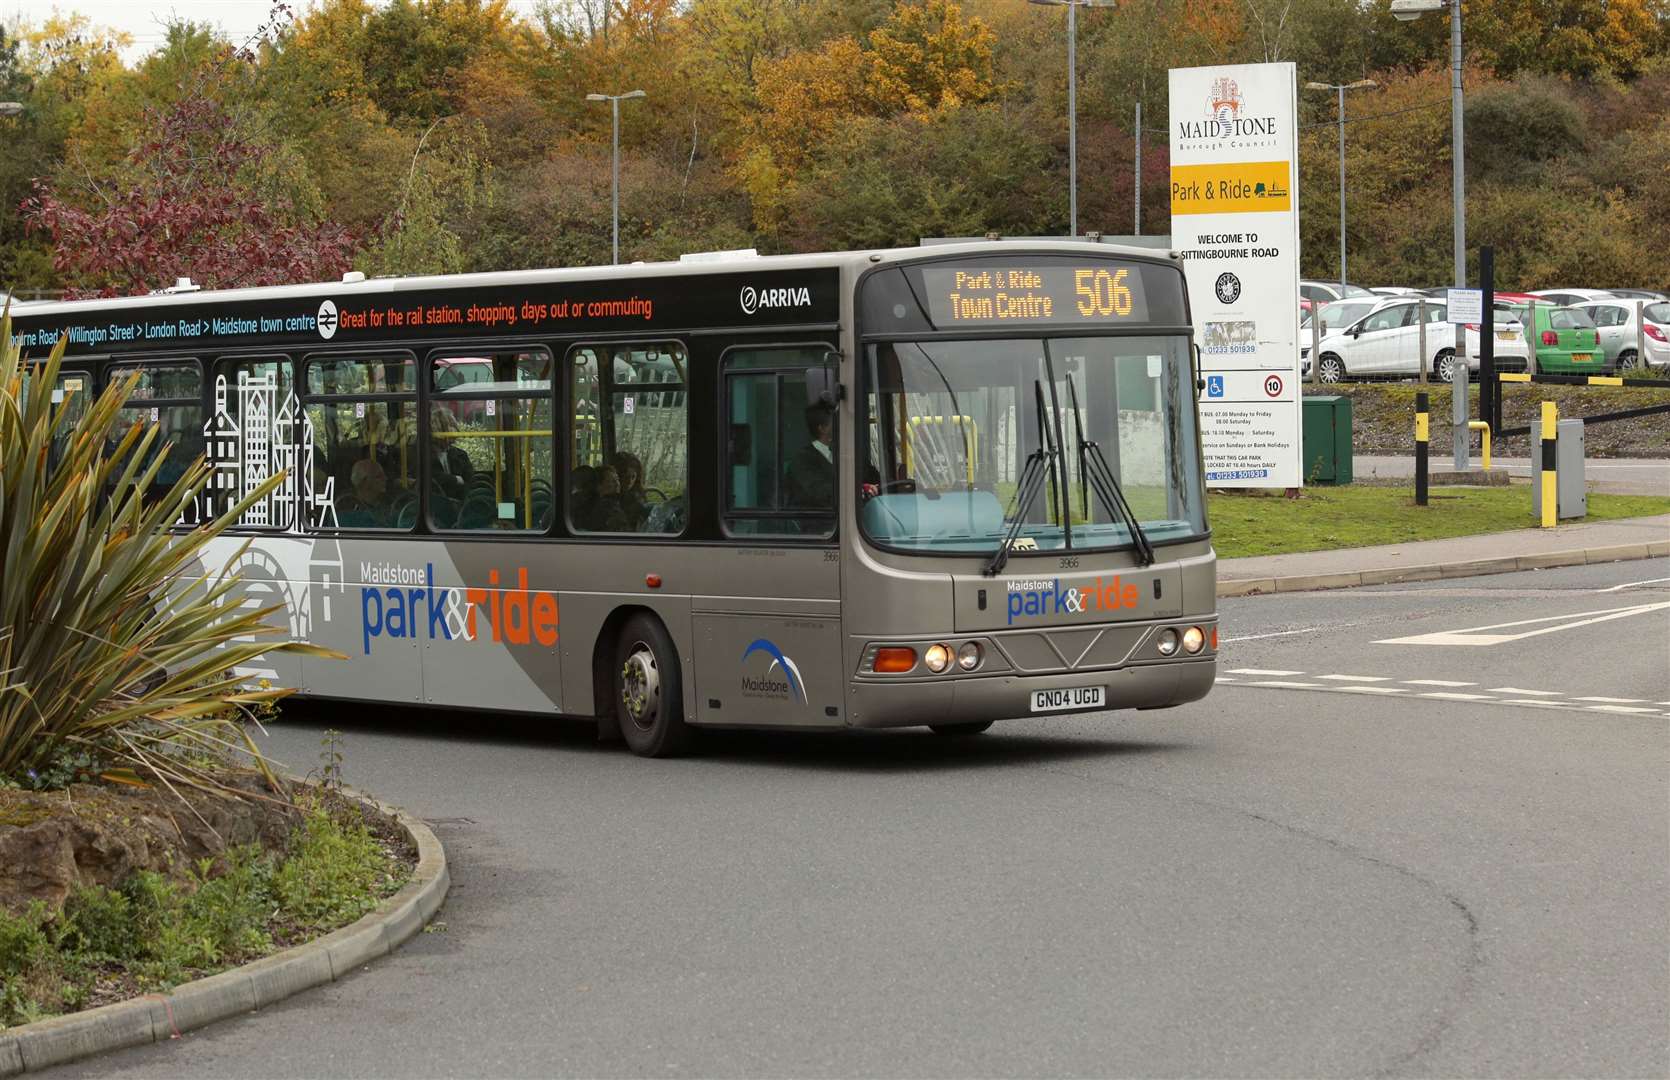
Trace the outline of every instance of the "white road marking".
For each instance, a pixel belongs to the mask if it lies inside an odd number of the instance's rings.
[[[1215,679],[1215,683],[1234,683],[1238,681],[1237,679],[1221,676],[1217,676]]]
[[[1626,583],[1594,591],[1598,593],[1611,593],[1642,586],[1666,583],[1670,583],[1670,577]]]
[[[1359,685],[1349,685],[1329,688],[1339,692],[1374,694],[1394,694],[1409,693],[1406,689],[1395,687],[1367,686]]]
[[[1461,687],[1478,685],[1473,682],[1436,679],[1416,679],[1414,680],[1403,680],[1404,684],[1411,685],[1451,687]]]
[[[1321,679],[1335,681],[1373,683],[1391,681],[1389,677],[1352,675],[1348,674],[1331,674],[1320,676]]]
[[[1645,703],[1646,699],[1629,699],[1601,696],[1576,697],[1575,701],[1591,702],[1609,704],[1640,704]]]
[[[1589,711],[1599,711],[1624,714],[1655,714],[1657,709],[1617,705],[1592,705],[1584,707]]]
[[[1294,630],[1228,638],[1223,639],[1223,644],[1290,636],[1314,632],[1320,628],[1306,628]]]
[[[1650,604],[1543,617],[1444,632],[1438,632],[1399,638],[1378,640],[1376,644],[1491,646],[1522,640],[1528,638],[1670,608],[1670,601]],[[1537,629],[1507,634],[1489,634],[1480,632],[1548,623],[1558,624]],[[1558,622],[1565,619],[1574,619],[1569,622]]]
[[[1256,682],[1249,685],[1272,687],[1289,688],[1322,688],[1321,684],[1304,682],[1273,680]]]
[[[1302,671],[1248,668],[1230,669],[1230,674],[1257,676],[1267,676],[1278,677],[1300,675],[1306,674]]]
[[[1469,701],[1491,700],[1488,695],[1451,692],[1430,692],[1419,695],[1424,698]]]
[[[1569,702],[1530,698],[1504,698],[1499,700],[1503,703],[1516,704],[1555,709],[1562,709],[1571,710],[1579,707]]]
[[[1562,696],[1560,692],[1546,691],[1507,686],[1488,689],[1490,693],[1519,694],[1523,695],[1556,697]]]

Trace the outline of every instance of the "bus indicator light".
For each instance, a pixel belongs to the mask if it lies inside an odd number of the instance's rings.
[[[658,589],[663,585],[662,577],[658,574],[654,573],[650,573],[645,575],[645,586],[651,589]]]
[[[916,651],[909,647],[884,647],[877,650],[873,663],[873,671],[880,673],[907,673],[916,666]]]

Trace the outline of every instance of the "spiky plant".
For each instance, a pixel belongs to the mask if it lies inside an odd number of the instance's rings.
[[[203,759],[247,752],[265,773],[266,766],[239,719],[242,710],[279,699],[287,690],[246,687],[233,669],[271,651],[337,655],[284,637],[265,621],[279,608],[245,610],[235,555],[224,567],[207,569],[205,546],[280,482],[276,476],[217,519],[186,531],[174,530],[211,475],[207,462],[198,458],[159,498],[155,484],[166,455],[156,425],[124,424],[119,412],[134,389],[138,374],[113,382],[77,416],[52,402],[64,342],[41,364],[26,363],[12,337],[9,310],[0,323],[0,778],[39,768],[67,749],[87,746],[121,760],[149,782],[217,786]]]

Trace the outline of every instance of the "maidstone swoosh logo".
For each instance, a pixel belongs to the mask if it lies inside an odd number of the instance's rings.
[[[754,641],[746,648],[741,659],[744,663],[756,652],[765,653],[772,661],[766,672],[768,678],[774,670],[781,667],[787,682],[788,693],[791,698],[803,704],[807,703],[807,696],[799,667],[789,658],[770,640],[761,638]]]

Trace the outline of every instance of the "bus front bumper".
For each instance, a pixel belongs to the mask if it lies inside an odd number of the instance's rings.
[[[1199,700],[1208,694],[1216,679],[1217,655],[1152,662],[1118,668],[1043,675],[951,675],[906,681],[871,679],[851,680],[848,689],[848,724],[855,727],[882,728],[948,723],[972,723],[1033,716],[1042,717],[1082,712],[1162,708]],[[1046,690],[1070,691],[1101,685],[1103,705],[1086,708],[1071,706],[1034,712],[1035,692]]]

